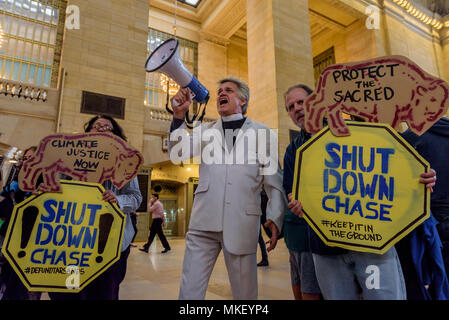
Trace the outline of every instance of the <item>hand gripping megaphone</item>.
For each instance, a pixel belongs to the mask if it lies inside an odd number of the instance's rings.
[[[199,82],[197,78],[188,71],[180,59],[178,52],[178,47],[179,43],[177,39],[172,38],[165,41],[155,49],[147,59],[145,66],[147,72],[160,72],[172,79],[180,86],[183,88],[189,88],[192,95],[192,99],[201,104],[207,104],[209,97],[209,91]],[[186,121],[191,124],[198,117],[198,113],[194,115],[193,119],[189,119],[187,114],[186,117]],[[205,110],[204,106],[202,115],[198,119],[200,122],[204,116]],[[167,100],[167,111],[174,113],[168,109],[168,98]]]

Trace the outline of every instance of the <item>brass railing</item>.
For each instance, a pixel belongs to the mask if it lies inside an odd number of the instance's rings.
[[[40,87],[9,80],[0,79],[0,95],[2,94],[6,96],[16,97],[24,99],[46,102],[48,97],[48,90],[44,88]]]
[[[146,106],[148,107],[145,108],[149,108],[150,112],[149,111],[150,119],[151,120],[155,120],[171,122],[172,120],[172,116],[166,109]],[[212,122],[216,120],[217,119],[206,117],[204,117],[203,122]]]

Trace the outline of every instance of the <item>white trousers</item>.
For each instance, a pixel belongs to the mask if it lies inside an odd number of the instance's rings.
[[[225,261],[231,286],[232,293],[235,300],[256,300],[258,292],[257,279],[257,253],[246,255],[235,255],[228,252],[223,244],[223,236],[222,232],[210,232],[206,231],[190,230],[186,235],[186,247],[184,257],[182,275],[180,286],[179,300],[204,300],[208,284],[214,265],[221,250],[223,251]]]

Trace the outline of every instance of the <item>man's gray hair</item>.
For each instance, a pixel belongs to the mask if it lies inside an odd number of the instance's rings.
[[[243,81],[239,79],[232,76],[228,76],[228,77],[222,79],[218,81],[218,85],[220,86],[222,84],[226,82],[230,82],[235,83],[238,89],[238,94],[240,98],[246,101],[244,105],[242,107],[242,115],[246,114],[248,106],[250,95],[249,88],[247,84]]]
[[[304,84],[297,84],[293,86],[292,86],[289,88],[287,90],[284,94],[284,105],[286,101],[285,101],[288,94],[295,89],[299,89],[298,88],[305,90],[307,94],[308,95],[312,94],[313,90],[311,88]],[[286,110],[288,111],[288,106],[285,105]]]

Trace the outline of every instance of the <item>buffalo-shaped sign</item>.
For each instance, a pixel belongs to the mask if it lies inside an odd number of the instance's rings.
[[[368,122],[388,124],[398,131],[401,122],[406,122],[413,132],[420,135],[430,128],[436,121],[446,113],[449,106],[449,86],[445,81],[430,75],[409,59],[402,56],[387,56],[364,61],[332,65],[325,68],[321,74],[316,89],[305,101],[305,127],[308,132],[314,134],[321,130],[323,126],[323,117],[327,115],[329,128],[335,136],[345,136],[350,134],[348,127],[343,119],[342,113],[357,116]]]
[[[82,134],[53,134],[42,139],[34,155],[24,163],[18,178],[21,190],[28,191],[35,191],[39,176],[43,177],[44,190],[54,192],[60,192],[59,174],[63,174],[79,181],[102,183],[109,179],[116,188],[120,189],[137,175],[140,167],[143,163],[143,157],[139,151],[117,136],[106,133],[84,133]]]

